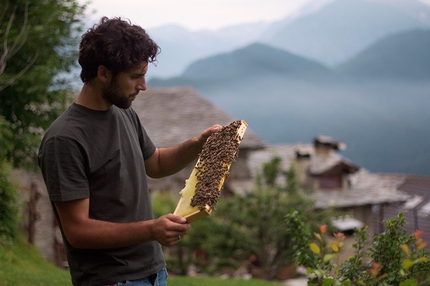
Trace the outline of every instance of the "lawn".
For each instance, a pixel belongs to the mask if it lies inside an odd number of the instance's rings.
[[[59,269],[54,265],[44,260],[41,254],[29,245],[21,241],[18,241],[13,244],[0,245],[0,286],[26,286],[30,285],[35,286],[71,285],[68,271]]]
[[[20,241],[13,244],[0,244],[0,286],[71,286],[70,277],[68,270],[63,270],[44,260],[42,256],[35,248],[30,246],[24,242]],[[234,279],[206,278],[193,277],[171,276],[168,280],[168,286],[198,286],[202,285],[209,286],[221,285],[226,286],[237,286],[241,285],[254,286],[279,286],[280,284],[254,279],[250,280]]]

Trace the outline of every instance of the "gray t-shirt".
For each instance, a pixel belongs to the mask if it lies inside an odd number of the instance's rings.
[[[132,108],[122,109],[112,106],[108,111],[95,111],[73,103],[50,127],[43,138],[39,152],[39,163],[51,201],[67,201],[85,198],[90,198],[89,216],[93,219],[114,222],[135,222],[153,219],[153,213],[147,185],[144,161],[154,154],[155,147],[143,128],[137,115]],[[133,246],[114,249],[76,249],[64,238],[73,285],[105,285],[119,281],[139,279],[156,273],[166,266],[160,244],[155,241],[148,242]],[[58,216],[54,206],[54,213]]]

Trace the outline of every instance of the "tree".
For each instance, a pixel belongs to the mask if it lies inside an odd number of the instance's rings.
[[[37,150],[40,140],[41,134],[64,109],[70,91],[64,79],[60,75],[67,72],[76,61],[77,47],[77,34],[81,26],[81,19],[85,6],[78,5],[76,0],[34,0],[30,1],[18,0],[11,2],[7,0],[0,0],[0,241],[14,239],[18,232],[18,222],[17,191],[9,181],[8,177],[11,163],[16,167],[34,167]]]
[[[8,141],[1,143],[7,147],[4,151],[5,158],[16,167],[26,167],[34,165],[35,157],[41,134],[64,109],[71,91],[63,75],[68,72],[76,61],[78,33],[81,29],[83,13],[85,6],[78,4],[76,0],[17,0],[11,3],[6,0],[0,0],[0,104],[1,138]]]
[[[24,3],[24,13],[23,22],[20,30],[18,34],[15,38],[10,41],[10,33],[13,26],[16,14],[17,5],[13,5],[13,7],[7,22],[6,28],[3,35],[2,53],[0,57],[0,74],[3,74],[7,64],[11,57],[17,53],[25,43],[28,35],[28,3]],[[26,72],[34,63],[37,58],[38,53],[36,53],[31,61],[17,74],[7,80],[0,81],[0,91],[4,89],[10,85],[18,78]],[[9,4],[7,1],[6,4],[0,15],[0,22],[6,13],[9,9]]]

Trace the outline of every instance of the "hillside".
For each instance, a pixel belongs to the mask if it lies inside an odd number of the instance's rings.
[[[398,79],[423,80],[430,81],[430,30],[413,30],[389,36],[379,41],[365,50],[349,61],[336,67],[337,72],[351,76],[375,79],[385,79],[389,78]]]
[[[71,285],[70,273],[66,270],[60,269],[53,264],[46,261],[38,251],[23,241],[17,241],[13,243],[4,244],[4,246],[0,240],[0,286],[12,285],[21,286],[26,286],[30,285],[34,286],[53,285]]]
[[[379,3],[375,1],[351,0],[338,0],[325,6],[316,13],[302,17],[277,32],[267,43],[309,58],[317,60],[330,66],[338,64],[352,57],[381,38],[387,35],[419,27],[429,27],[428,23],[423,22],[418,18],[386,3]],[[430,7],[420,3],[422,13],[430,15]]]
[[[430,81],[411,81],[408,73],[415,68],[415,62],[411,61],[396,70],[397,74],[407,76],[402,78],[366,81],[362,78],[336,73],[323,65],[287,52],[260,44],[256,44],[231,52],[198,61],[189,67],[182,76],[166,80],[150,80],[148,84],[153,87],[184,85],[192,86],[204,96],[236,118],[244,118],[261,138],[270,144],[308,142],[316,135],[325,134],[346,142],[348,149],[343,153],[356,163],[372,171],[430,175],[428,164],[430,157],[426,147],[430,144],[430,135],[427,130],[430,120],[428,91],[430,87]],[[403,58],[398,40],[384,43],[385,40],[364,53],[374,53],[389,54],[392,50],[398,53],[396,58]],[[363,64],[360,70],[368,70],[371,68]],[[415,51],[414,56],[419,57],[419,53]],[[429,53],[425,51],[421,56],[425,56]],[[358,66],[360,58],[355,60]],[[367,65],[374,63],[370,60]],[[399,33],[400,38],[405,36]]]
[[[315,60],[326,65],[333,66],[353,57],[367,47],[383,37],[398,32],[417,28],[430,27],[430,5],[426,5],[417,0],[339,0],[335,1],[327,0],[316,0],[310,2],[300,10],[293,14],[288,14],[284,19],[272,23],[258,22],[227,27],[217,31],[191,31],[179,26],[170,25],[147,30],[152,38],[159,44],[162,49],[156,68],[151,68],[149,76],[167,79],[176,76],[184,71],[186,67],[197,60],[232,51],[256,42],[260,42],[269,45]]]
[[[257,40],[260,33],[265,30],[267,26],[261,23],[251,24],[235,26],[214,32],[210,31],[201,31],[193,32],[179,26],[173,25],[169,25],[152,29],[148,31],[150,35],[157,43],[161,47],[162,51],[158,57],[157,67],[150,70],[157,76],[170,77],[181,73],[186,66],[198,59],[233,50]]]
[[[166,80],[156,79],[149,80],[150,85],[157,86],[194,85],[199,86],[222,81],[248,80],[249,78],[262,77],[297,78],[308,79],[329,78],[334,76],[333,72],[326,67],[316,62],[295,55],[285,51],[261,44],[256,43],[229,53],[221,54],[197,61],[193,63],[185,69],[181,76]]]
[[[71,282],[69,271],[61,269],[43,259],[42,255],[35,249],[24,242],[20,241],[7,246],[0,244],[0,286],[6,286],[10,285],[19,286],[65,286],[72,285]],[[226,279],[211,277],[195,277],[175,276],[171,275],[168,279],[168,284],[174,286],[190,286],[205,285],[212,286],[216,285],[237,286],[246,284],[252,286],[280,286],[280,284],[259,279],[244,280],[242,279]]]
[[[266,74],[281,74],[287,76],[301,76],[322,75],[330,73],[329,69],[315,62],[294,55],[288,52],[261,44],[253,44],[244,48],[233,51],[234,52],[219,55],[198,61],[187,67],[181,76],[185,78],[200,79],[227,79],[238,78]]]

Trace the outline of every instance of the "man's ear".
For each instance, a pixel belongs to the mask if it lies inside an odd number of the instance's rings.
[[[112,77],[112,73],[108,68],[103,65],[99,65],[98,68],[97,72],[97,76],[103,83],[108,82],[110,81]]]

